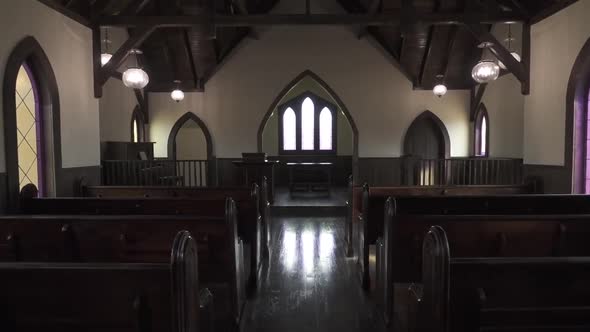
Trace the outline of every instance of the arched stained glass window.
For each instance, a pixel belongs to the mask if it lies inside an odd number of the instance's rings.
[[[309,97],[304,100],[302,104],[301,119],[301,142],[302,150],[315,150],[314,133],[314,124],[315,120],[314,103]]]
[[[487,155],[487,121],[485,116],[483,116],[481,122],[481,134],[480,151],[482,155]]]
[[[30,183],[34,184],[38,188],[40,193],[43,193],[43,146],[41,138],[43,137],[42,131],[43,127],[41,121],[39,106],[39,98],[31,71],[30,71],[25,64],[20,67],[17,78],[15,96],[16,100],[17,144],[19,176],[19,184],[20,188]]]
[[[333,135],[332,120],[332,112],[325,106],[320,113],[319,120],[319,142],[320,150],[332,150]]]
[[[134,143],[138,143],[139,141],[138,122],[137,119],[133,119],[133,141]]]
[[[284,111],[282,122],[283,120],[283,150],[287,151],[291,151],[296,150],[296,117],[295,113],[293,109],[289,107]]]

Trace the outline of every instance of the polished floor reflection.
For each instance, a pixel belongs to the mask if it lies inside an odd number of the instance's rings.
[[[242,322],[242,330],[246,332],[263,331],[295,331],[299,332],[326,331],[381,331],[382,327],[379,318],[375,316],[372,306],[362,291],[357,280],[352,260],[345,258],[343,245],[344,225],[344,218],[274,218],[273,223],[273,242],[270,265],[264,267],[262,284],[255,298],[248,304]]]

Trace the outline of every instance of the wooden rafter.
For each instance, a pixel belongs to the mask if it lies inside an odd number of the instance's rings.
[[[382,0],[372,0],[367,10],[367,14],[371,14],[373,15],[381,11],[382,5]],[[357,38],[361,39],[367,35],[368,34],[368,30],[369,26],[364,25],[360,27],[359,32]]]
[[[418,87],[423,87],[423,83],[425,78],[425,75],[429,60],[431,59],[431,55],[433,47],[433,39],[436,32],[436,26],[431,26],[428,30],[428,35],[426,45],[426,51],[425,51],[421,62],[421,66],[419,76],[417,79],[418,81],[417,83]]]
[[[199,77],[197,69],[196,64],[195,58],[190,44],[190,38],[187,30],[185,28],[183,32],[183,37],[184,41],[185,51],[190,63],[192,75],[193,77],[194,87],[197,88],[199,87]]]
[[[310,15],[300,14],[272,14],[250,15],[225,15],[217,14],[214,18],[214,25],[221,27],[241,27],[287,25],[333,25],[347,26],[352,25],[357,26],[361,25],[374,26],[395,26],[400,24],[403,16],[402,11],[391,11],[383,14],[314,14]],[[115,26],[129,26],[154,25],[160,27],[189,27],[202,25],[211,21],[212,17],[206,14],[200,15],[160,16],[122,16],[118,15],[101,17],[99,21],[100,25]],[[415,15],[415,23],[440,25],[459,24],[489,24],[511,22],[521,22],[525,19],[521,15],[509,12],[491,15],[484,13],[467,13],[463,14],[439,12],[440,13],[421,13]]]
[[[134,15],[142,11],[151,1],[152,0],[133,0],[127,7],[121,11],[120,15]]]
[[[448,74],[448,70],[451,57],[452,56],[455,45],[457,38],[457,34],[458,28],[457,26],[453,26],[452,28],[451,26],[451,30],[449,33],[449,40],[448,49],[443,60],[442,73],[443,77],[446,78]]]

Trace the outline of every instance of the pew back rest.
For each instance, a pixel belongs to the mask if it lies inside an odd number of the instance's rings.
[[[199,303],[196,244],[188,232],[179,232],[174,239],[168,263],[154,264],[46,263],[0,263],[0,322],[6,331],[36,331],[47,328],[51,331],[77,331],[81,330],[104,331],[197,331]]]

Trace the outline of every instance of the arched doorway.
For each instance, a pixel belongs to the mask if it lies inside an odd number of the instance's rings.
[[[444,159],[450,158],[450,141],[448,132],[442,121],[433,113],[429,111],[425,111],[418,116],[409,127],[404,138],[404,154],[410,162],[407,166],[410,178],[412,178],[412,183],[407,184],[422,185],[432,185],[444,183],[446,178],[445,162]]]
[[[183,179],[185,186],[206,186],[212,184],[211,180],[214,176],[210,171],[212,168],[208,166],[214,161],[212,138],[210,133],[204,122],[195,114],[191,112],[188,112],[179,118],[172,128],[168,140],[168,158],[174,161],[176,166],[175,173]]]
[[[3,86],[3,115],[4,121],[7,180],[8,207],[13,209],[17,206],[19,189],[31,182],[39,188],[39,194],[43,196],[54,196],[56,191],[56,181],[61,165],[60,112],[58,88],[55,76],[49,61],[39,43],[32,37],[25,37],[15,48],[8,59],[5,72]]]
[[[404,155],[419,157],[423,159],[442,159],[450,157],[450,141],[448,132],[444,124],[436,115],[429,111],[425,111],[416,118],[409,127],[404,138]]]
[[[350,163],[349,170],[345,177],[352,173],[354,181],[358,181],[358,129],[347,107],[331,87],[316,74],[310,70],[306,70],[289,82],[272,102],[264,116],[258,129],[257,136],[257,146],[258,152],[266,152],[271,155],[275,154],[279,156],[279,130],[280,106],[289,100],[304,95],[316,95],[327,100],[334,105],[337,110],[334,114],[335,115],[334,132],[339,137],[335,140],[335,144],[338,148],[337,155],[348,155]],[[270,140],[269,136],[274,136]]]
[[[571,192],[576,194],[585,193],[590,193],[590,179],[586,176],[588,167],[590,166],[590,146],[587,142],[590,138],[587,133],[590,119],[589,115],[590,73],[590,37],[581,50],[572,68],[568,84],[566,98],[566,119],[565,154],[564,165],[571,180]]]

